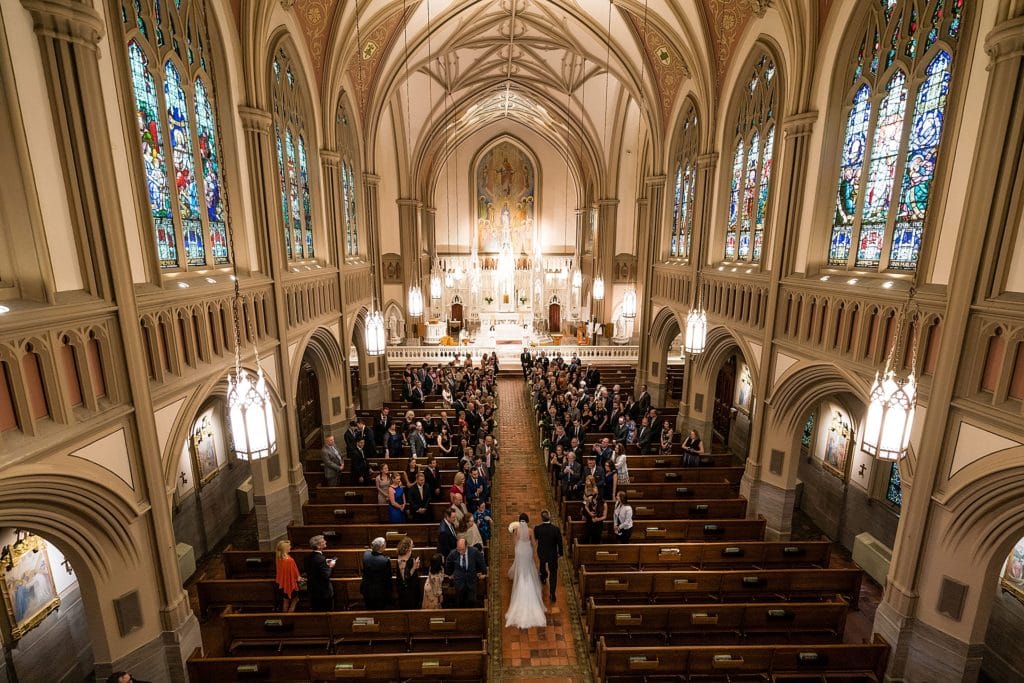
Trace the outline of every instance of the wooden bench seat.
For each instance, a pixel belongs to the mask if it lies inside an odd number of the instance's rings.
[[[485,681],[487,674],[487,650],[485,645],[477,649],[464,651],[455,649],[431,652],[328,655],[319,656],[215,657],[209,658],[198,656],[198,649],[187,662],[190,680],[215,682],[260,681],[283,683],[290,681],[317,681],[338,680],[444,682],[455,681]]]
[[[317,535],[324,535],[329,548],[367,548],[375,537],[384,537],[389,547],[395,547],[404,536],[409,536],[416,546],[427,547],[436,547],[437,539],[438,523],[406,524],[371,524],[289,525],[287,533],[294,548],[308,547],[309,539]]]
[[[307,469],[302,473],[307,483],[308,488],[312,489],[321,487],[325,487],[325,478],[322,469]],[[354,479],[350,470],[346,469],[341,475],[340,481],[338,486],[333,488],[344,490],[358,485]],[[452,469],[440,471],[440,475],[441,485],[445,492],[452,485],[456,471]],[[701,472],[706,471],[699,468],[690,468],[696,472]]]
[[[684,455],[681,447],[673,448],[673,453],[662,455],[627,455],[627,465],[631,473],[634,468],[678,468],[687,467],[683,461]],[[700,454],[700,467],[731,467],[737,462],[732,454]]]
[[[581,544],[577,542],[572,550],[572,561],[576,570],[585,565],[592,571],[627,571],[741,568],[828,568],[831,543],[827,541],[801,541],[779,542],[757,541],[737,541],[735,542],[679,543]]]
[[[630,502],[633,508],[633,520],[660,519],[735,519],[744,517],[747,509],[747,500],[741,497],[725,499],[661,500],[644,499]],[[561,501],[561,519],[581,519],[583,503],[579,501]],[[614,504],[608,501],[609,508]]]
[[[675,605],[599,605],[591,598],[588,602],[585,625],[589,643],[593,648],[598,638],[603,637],[609,646],[643,646],[684,645],[713,643],[751,644],[776,640],[804,642],[840,642],[843,636],[849,604],[840,598],[827,602],[718,603]]]
[[[468,609],[328,612],[324,613],[285,613],[225,614],[223,618],[225,656],[287,654],[334,654],[353,651],[360,647],[377,651],[389,645],[392,652],[405,652],[426,647],[480,650],[486,631],[486,608]]]
[[[302,511],[305,525],[352,523],[360,524],[379,523],[383,524],[388,521],[389,505],[375,503],[333,504],[303,504]],[[441,520],[450,507],[450,503],[446,501],[430,503],[431,518],[435,520]]]
[[[636,484],[631,481],[626,484],[620,483],[618,489],[626,492],[630,502],[634,504],[639,501],[650,499],[666,500],[671,499],[695,499],[729,498],[736,496],[737,490],[735,486],[727,482],[656,483]]]
[[[724,482],[734,485],[738,485],[745,469],[739,466],[717,467],[648,468],[636,468],[629,466],[630,485],[644,483],[670,483],[682,485],[701,482],[720,483]]]
[[[254,551],[228,549],[222,555],[226,578],[259,578],[274,577],[276,572],[275,555],[274,551]],[[366,549],[361,548],[331,550],[330,556],[338,559],[331,575],[336,577],[355,576],[361,575],[363,555]],[[429,567],[430,560],[436,552],[436,546],[414,547],[413,556],[419,558],[422,569]],[[307,557],[313,552],[309,549],[293,548],[290,553],[301,571]],[[393,559],[397,556],[394,547],[384,551]]]
[[[889,645],[876,636],[876,642],[871,644],[797,645],[762,645],[668,646],[655,650],[639,647],[610,647],[602,639],[598,640],[597,658],[598,680],[602,683],[646,680],[705,681],[770,681],[774,683],[814,680],[820,681],[845,680],[882,681],[889,653]],[[833,674],[840,675],[853,674],[852,678],[830,678]]]
[[[756,519],[716,519],[684,520],[669,519],[653,520],[638,520],[634,525],[631,540],[638,542],[649,542],[672,541],[678,542],[735,541],[754,541],[763,539],[766,521],[762,518]],[[574,541],[582,538],[584,534],[584,522],[580,520],[570,520],[565,525],[565,541],[571,549]],[[605,522],[605,538],[612,539],[612,519]]]
[[[391,472],[406,471],[408,467],[411,454],[408,447],[404,447],[404,456],[387,458],[375,456],[368,458],[372,469],[379,469],[382,463],[387,463]],[[440,449],[436,445],[427,447],[427,457],[416,460],[418,465],[425,466],[428,459],[432,456],[437,457],[437,465],[440,470],[457,470],[459,466],[459,459],[451,456],[441,456]],[[314,471],[322,468],[321,457],[321,452],[317,450],[304,451],[303,458],[304,469]],[[341,451],[347,469],[350,465],[350,459],[342,447]]]
[[[723,570],[619,572],[593,571],[584,566],[579,569],[580,596],[585,603],[591,596],[597,604],[657,602],[673,603],[703,601],[735,602],[831,599],[836,593],[850,600],[851,608],[856,609],[862,580],[862,571],[858,569],[811,569]]]

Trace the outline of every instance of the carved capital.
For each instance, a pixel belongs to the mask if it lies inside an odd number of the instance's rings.
[[[395,203],[401,208],[409,209],[410,208],[414,209],[418,209],[422,206],[422,202],[420,200],[411,198],[398,198]]]
[[[818,111],[809,111],[789,117],[788,117],[783,125],[784,132],[787,138],[794,138],[808,136],[812,131],[815,123],[818,117]]]
[[[363,172],[363,181],[366,186],[375,188],[379,186],[381,178],[379,175],[367,172]]]
[[[324,149],[320,149],[320,155],[321,161],[324,166],[328,168],[335,169],[340,168],[341,164],[341,155],[336,151]]]
[[[103,19],[90,5],[74,0],[22,0],[22,5],[32,14],[35,32],[41,37],[77,43],[95,50],[104,32]]]
[[[1024,15],[1001,23],[994,28],[987,36],[985,42],[985,50],[990,58],[990,67],[995,64],[1008,59],[1024,57]]]
[[[243,105],[238,108],[244,131],[269,134],[272,126],[272,117],[269,112],[261,109]]]
[[[759,18],[764,16],[766,12],[773,4],[774,0],[747,0],[747,3],[753,13]]]
[[[697,169],[706,170],[714,167],[717,162],[719,154],[715,153],[710,153],[706,154],[700,155],[697,158]]]
[[[597,205],[603,208],[612,207],[617,207],[620,202],[617,198],[606,198],[597,200]]]
[[[295,0],[280,0],[280,3],[283,9],[286,11],[290,10],[293,7]]]
[[[658,187],[664,187],[668,177],[664,174],[646,176],[644,180],[646,186],[651,188]]]

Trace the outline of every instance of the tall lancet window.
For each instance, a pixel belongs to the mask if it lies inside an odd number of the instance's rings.
[[[743,84],[745,90],[740,95],[733,140],[728,212],[724,252],[725,261],[760,263],[769,206],[778,104],[778,79],[775,63],[766,53],[757,60]]]
[[[215,106],[210,41],[206,23],[206,9],[204,0],[134,0],[122,3],[121,17],[127,40],[128,61],[147,202],[153,225],[156,256],[160,268],[167,271],[225,265],[231,261],[228,246],[229,219],[224,189],[219,129]]]
[[[917,268],[943,133],[953,62],[960,36],[966,0],[871,0],[867,19],[850,69],[843,119],[845,124],[827,263],[831,267],[912,272]]]
[[[674,180],[674,193],[671,236],[669,247],[669,256],[689,259],[692,239],[698,147],[699,143],[696,110],[688,101],[685,112],[681,118],[680,145]]]
[[[272,66],[271,83],[274,128],[286,256],[288,260],[302,260],[315,258],[314,247],[312,213],[309,137],[303,103],[305,99],[303,87],[299,82],[290,57],[283,48],[279,48],[274,58]]]

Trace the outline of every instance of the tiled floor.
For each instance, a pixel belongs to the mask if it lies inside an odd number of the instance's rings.
[[[589,660],[577,650],[580,625],[578,611],[567,593],[568,583],[567,566],[564,562],[560,570],[555,603],[549,606],[548,627],[522,630],[504,627],[504,615],[510,601],[511,583],[507,577],[512,561],[513,548],[506,531],[508,524],[524,511],[529,515],[531,526],[539,522],[542,508],[555,509],[545,478],[534,430],[532,409],[528,407],[522,379],[502,378],[499,382],[501,412],[499,424],[501,461],[494,489],[495,535],[502,536],[497,540],[499,561],[496,585],[500,595],[501,612],[492,612],[490,637],[495,646],[494,653],[500,656],[500,678],[519,681],[589,681]]]

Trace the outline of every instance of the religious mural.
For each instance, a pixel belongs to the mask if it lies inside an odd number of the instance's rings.
[[[478,162],[475,176],[477,211],[477,248],[480,253],[499,252],[506,230],[516,251],[531,253],[533,248],[536,181],[536,174],[531,160],[518,146],[506,141],[498,144],[487,151]]]

